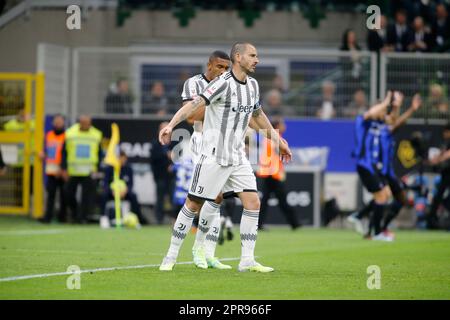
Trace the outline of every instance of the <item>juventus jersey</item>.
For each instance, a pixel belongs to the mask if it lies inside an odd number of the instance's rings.
[[[183,102],[192,100],[201,93],[203,92],[203,91],[209,83],[211,81],[208,81],[204,74],[198,74],[188,79],[184,82],[182,96],[181,94],[182,100]]]
[[[183,102],[192,100],[196,97],[203,92],[203,91],[210,82],[204,74],[198,74],[188,79],[184,82],[182,95],[181,96]],[[194,131],[190,141],[190,149],[194,154],[197,158],[201,150],[202,140],[202,131],[194,126]]]
[[[209,83],[205,90],[200,94],[205,100],[207,105],[203,124],[203,131],[202,154],[214,157],[217,163],[223,166],[237,165],[248,163],[245,152],[244,138],[253,112],[261,108],[259,101],[260,97],[258,82],[253,78],[247,76],[243,83],[235,77],[231,70],[224,73]]]

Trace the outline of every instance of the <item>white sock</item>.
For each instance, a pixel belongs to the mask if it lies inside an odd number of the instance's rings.
[[[225,227],[228,228],[232,228],[233,226],[233,225],[232,221],[230,217],[226,217],[225,220]]]
[[[257,236],[257,231],[259,216],[259,210],[249,210],[243,209],[240,226],[241,247],[242,247],[241,261],[254,261],[254,252]]]
[[[197,213],[191,211],[184,205],[178,214],[177,219],[175,223],[173,228],[170,246],[167,255],[169,257],[176,260],[178,256],[180,248],[187,234],[190,230],[192,225],[193,220]]]
[[[205,248],[205,254],[206,258],[213,258],[215,255],[215,251],[219,237],[221,224],[221,221],[220,212],[219,215],[215,217],[211,224],[210,229],[206,237],[204,246]]]
[[[211,224],[216,217],[219,218],[220,216],[220,204],[216,204],[216,202],[208,201],[204,203],[200,212],[198,226],[195,240],[194,244],[193,249],[196,249],[204,246],[207,235],[210,230]]]

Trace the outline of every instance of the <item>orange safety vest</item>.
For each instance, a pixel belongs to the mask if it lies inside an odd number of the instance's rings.
[[[259,167],[257,172],[257,176],[262,178],[270,176],[274,179],[280,181],[285,180],[285,172],[283,164],[277,151],[272,147],[272,143],[270,139],[264,138],[263,147],[262,151],[260,155],[260,162]]]
[[[57,136],[53,130],[47,133],[45,138],[46,146],[46,162],[45,160],[46,166],[45,173],[48,175],[55,175],[61,170],[62,156],[62,149],[64,144],[65,138],[65,132]]]

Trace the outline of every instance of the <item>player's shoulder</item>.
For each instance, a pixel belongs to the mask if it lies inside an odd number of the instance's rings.
[[[197,74],[187,79],[185,82],[195,82],[193,83],[203,80],[203,74]]]
[[[216,88],[228,85],[230,82],[231,75],[230,72],[226,72],[221,75],[218,76],[210,81],[209,84],[210,87],[216,87]]]
[[[254,85],[259,86],[258,82],[255,78],[248,76],[247,80],[250,84]]]
[[[232,78],[232,74],[231,71],[226,71],[228,72],[225,72],[217,78],[224,80],[225,81],[231,81],[233,77]]]

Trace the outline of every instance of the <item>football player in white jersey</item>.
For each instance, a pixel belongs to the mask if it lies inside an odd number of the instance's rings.
[[[292,154],[287,143],[272,126],[262,109],[259,100],[259,89],[257,81],[247,75],[254,72],[259,61],[256,48],[250,43],[240,42],[233,45],[230,56],[232,63],[232,69],[213,80],[198,97],[184,105],[174,116],[168,125],[159,132],[159,142],[166,145],[170,142],[173,129],[176,125],[188,118],[203,106],[207,106],[203,123],[203,133],[201,155],[195,168],[188,197],[175,223],[168,252],[160,266],[160,271],[171,271],[175,265],[179,250],[183,241],[202,205],[205,200],[214,201],[223,189],[224,195],[237,195],[242,202],[243,210],[240,226],[240,232],[242,252],[238,270],[242,271],[271,272],[273,268],[264,266],[255,261],[254,252],[256,241],[260,202],[257,192],[256,179],[249,161],[245,154],[244,138],[248,127],[259,129],[261,134],[272,140],[273,144],[279,147],[279,154],[283,161],[290,161]]]
[[[231,266],[221,263],[219,259],[215,257],[215,250],[219,239],[220,229],[220,208],[223,198],[221,192],[218,197],[213,201],[205,201],[200,211],[199,220],[195,241],[192,250],[194,264],[198,267],[204,269],[210,268],[221,269],[231,269]],[[182,96],[183,105],[191,101],[203,92],[211,81],[229,69],[230,65],[230,58],[224,51],[214,51],[209,57],[206,72],[194,76],[188,79],[184,82]],[[198,110],[194,115],[187,119],[187,122],[193,125],[194,132],[191,137],[190,144],[190,149],[194,158],[194,164],[200,159],[202,144],[202,122],[204,117],[205,107]]]

